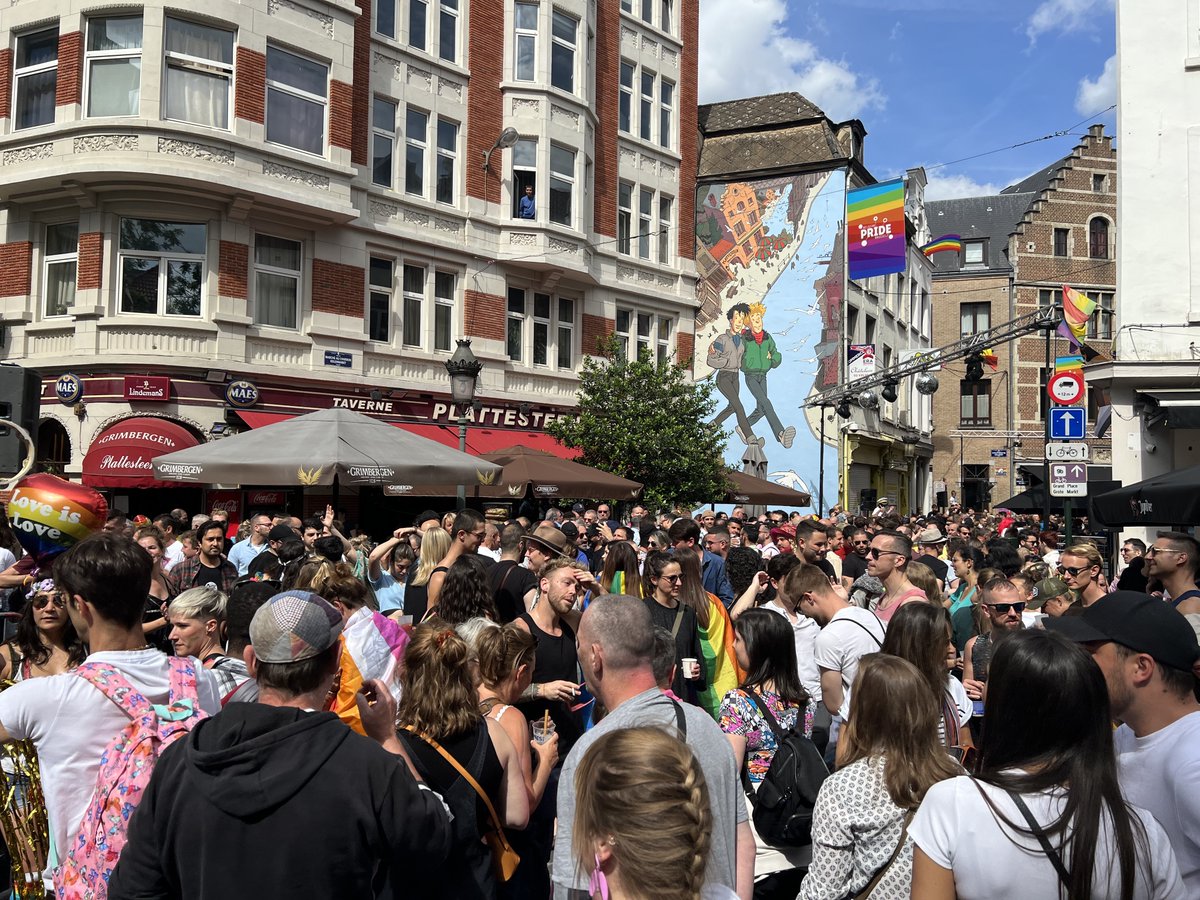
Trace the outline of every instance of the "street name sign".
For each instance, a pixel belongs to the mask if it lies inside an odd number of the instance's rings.
[[[1050,465],[1050,495],[1054,497],[1067,498],[1078,498],[1087,496],[1087,465],[1080,463],[1058,463]]]
[[[1090,445],[1086,443],[1066,443],[1052,442],[1045,445],[1045,459],[1052,462],[1081,461],[1086,461],[1090,459]]]
[[[1055,441],[1082,440],[1086,437],[1087,414],[1085,409],[1072,407],[1051,407],[1049,412],[1050,418],[1050,438]]]

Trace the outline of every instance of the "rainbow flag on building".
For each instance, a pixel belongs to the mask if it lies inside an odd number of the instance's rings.
[[[1068,340],[1074,347],[1082,347],[1087,330],[1087,324],[1096,307],[1096,302],[1080,292],[1063,284],[1063,320],[1057,329],[1057,333]]]
[[[948,251],[961,252],[963,245],[960,235],[948,234],[937,238],[919,248],[922,253],[928,257],[935,253]]]
[[[715,720],[725,693],[739,686],[744,675],[738,666],[733,648],[734,638],[733,625],[725,606],[716,598],[709,594],[709,621],[707,627],[699,626],[699,634],[703,658],[700,662],[704,668],[707,686],[698,696],[699,703]]]

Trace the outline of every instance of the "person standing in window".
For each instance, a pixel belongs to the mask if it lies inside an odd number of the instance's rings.
[[[534,195],[534,186],[530,184],[526,184],[524,191],[524,196],[520,198],[518,206],[518,218],[531,220],[536,218],[536,203]]]

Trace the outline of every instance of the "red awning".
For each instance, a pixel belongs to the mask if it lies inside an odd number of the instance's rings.
[[[535,431],[487,428],[470,426],[467,435],[467,451],[475,456],[516,445],[543,451],[565,459],[574,459],[577,455],[574,451],[559,444],[547,433]],[[458,449],[458,429],[456,424],[426,424],[393,422],[392,424],[419,436],[432,440],[454,449]],[[290,414],[237,410],[238,415],[252,428],[258,428],[291,418]]]
[[[134,488],[174,486],[175,482],[164,482],[153,477],[151,460],[157,456],[196,446],[201,442],[183,426],[167,419],[151,417],[132,417],[109,426],[93,440],[83,461],[82,480],[85,485],[103,488]]]

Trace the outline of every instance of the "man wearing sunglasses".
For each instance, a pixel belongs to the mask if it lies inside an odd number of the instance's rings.
[[[969,697],[974,700],[985,699],[989,665],[996,643],[1007,635],[1023,628],[1022,614],[1025,608],[1025,603],[1017,586],[1005,579],[996,579],[984,586],[982,607],[991,624],[991,632],[972,637],[965,646],[963,684]]]
[[[845,532],[845,540],[849,548],[843,560],[841,582],[848,591],[856,580],[867,573],[868,556],[870,545],[870,538],[865,529],[861,527],[856,527]]]
[[[1159,532],[1152,547],[1146,549],[1147,575],[1160,581],[1173,606],[1184,615],[1200,614],[1200,589],[1197,584],[1197,568],[1200,564],[1200,546],[1194,538],[1181,532]]]
[[[1107,593],[1106,587],[1101,582],[1102,559],[1097,549],[1092,544],[1075,544],[1062,551],[1058,571],[1059,575],[1076,595],[1079,602],[1085,608],[1093,604]]]

